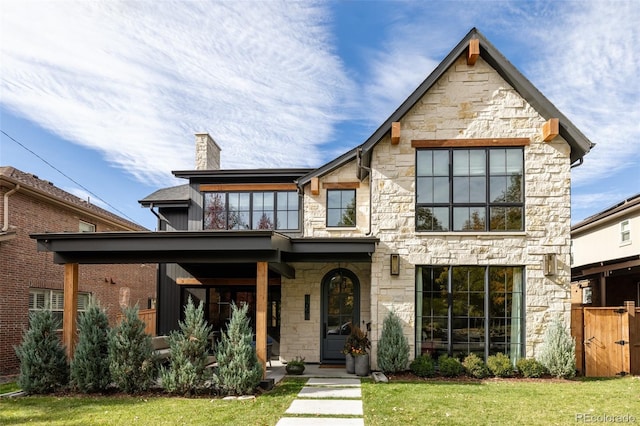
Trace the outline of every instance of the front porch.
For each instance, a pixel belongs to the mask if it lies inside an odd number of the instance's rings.
[[[319,280],[332,270],[340,270],[340,264],[367,265],[361,270],[370,271],[371,255],[375,250],[378,239],[369,237],[361,238],[294,238],[270,230],[266,231],[220,231],[85,233],[37,234],[30,236],[38,241],[38,250],[52,252],[54,263],[65,264],[63,341],[71,358],[74,350],[76,331],[76,310],[79,270],[80,264],[159,263],[156,334],[165,334],[178,327],[185,296],[190,293],[204,294],[209,308],[215,305],[220,306],[220,288],[249,288],[255,308],[253,322],[255,329],[256,353],[266,370],[267,364],[267,341],[274,305],[269,303],[270,290],[280,286],[289,289],[282,292],[282,312],[289,316],[287,330],[291,341],[303,342],[304,348],[315,347],[316,353],[308,358],[306,362],[321,362],[322,352],[318,353],[322,331],[327,336],[328,324],[338,323],[352,314],[339,310],[330,312]],[[295,347],[284,345],[289,352],[287,357],[304,356]],[[303,327],[295,326],[296,320],[305,323]],[[224,320],[219,309],[217,321]],[[312,339],[315,344],[309,345],[305,339]],[[325,313],[320,313],[320,305],[324,306]],[[356,321],[360,321],[359,306]],[[302,269],[298,275],[296,268]],[[356,302],[361,302],[359,294]],[[217,293],[218,300],[212,297]]]

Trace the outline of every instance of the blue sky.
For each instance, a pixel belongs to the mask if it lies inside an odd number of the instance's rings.
[[[156,218],[136,202],[161,187],[185,183],[173,177],[170,171],[194,169],[194,133],[208,131],[222,148],[222,168],[317,167],[363,142],[410,94],[472,27],[476,27],[597,146],[572,173],[572,219],[574,223],[640,191],[640,62],[638,58],[640,10],[633,1],[364,1],[292,2],[52,1],[6,0],[0,3],[0,129],[80,184],[83,189],[6,136],[0,133],[0,165],[9,165],[34,174],[80,196],[154,230]]]

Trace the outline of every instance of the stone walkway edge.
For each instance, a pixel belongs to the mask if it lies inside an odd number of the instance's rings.
[[[310,378],[290,406],[285,412],[285,416],[279,420],[276,426],[291,426],[295,425],[322,426],[326,425],[339,426],[364,426],[361,386],[360,379],[328,378]]]

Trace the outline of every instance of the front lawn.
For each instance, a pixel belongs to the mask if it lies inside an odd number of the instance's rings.
[[[410,424],[433,425],[480,425],[493,424],[500,425],[523,424],[556,425],[590,423],[613,423],[610,421],[594,421],[594,416],[634,416],[636,423],[640,423],[640,379],[629,377],[609,379],[548,380],[533,381],[492,379],[481,381],[443,381],[433,380],[421,382],[392,382],[388,384],[375,384],[371,382],[363,382],[363,393],[365,425],[406,425]]]
[[[536,381],[491,379],[482,381],[467,380],[457,381],[436,380],[403,382],[395,381],[388,384],[377,384],[364,379],[362,387],[365,425],[378,425],[441,424],[445,425],[526,424],[552,425],[594,423],[612,423],[597,420],[596,416],[635,416],[635,423],[640,423],[640,379],[629,377],[620,379],[543,380]],[[188,398],[156,396],[133,397],[121,396],[35,396],[0,399],[0,424],[116,425],[144,424],[163,425],[202,424],[275,425],[295,398],[307,379],[303,378],[287,378],[272,391],[247,401],[224,401],[218,398]],[[584,421],[577,421],[576,415],[583,415]]]

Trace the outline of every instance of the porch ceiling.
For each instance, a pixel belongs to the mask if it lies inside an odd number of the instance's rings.
[[[269,262],[276,269],[288,270],[287,262],[315,262],[336,261],[371,262],[371,256],[379,239],[370,237],[360,238],[292,238],[274,231],[185,231],[183,232],[117,232],[95,233],[48,233],[31,235],[37,242],[38,251],[50,252],[54,254],[54,263],[105,264],[140,263],[164,263],[197,264]]]

